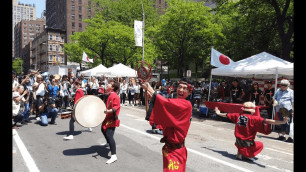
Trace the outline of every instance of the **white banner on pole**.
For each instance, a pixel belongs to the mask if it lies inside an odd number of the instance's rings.
[[[138,21],[134,20],[134,34],[135,38],[136,46],[140,46],[141,48],[143,46],[142,39],[143,39],[142,37],[142,33],[143,21]]]

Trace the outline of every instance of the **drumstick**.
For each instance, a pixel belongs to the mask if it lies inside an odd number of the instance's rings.
[[[111,102],[110,100],[107,108],[108,109],[109,109],[111,104]]]

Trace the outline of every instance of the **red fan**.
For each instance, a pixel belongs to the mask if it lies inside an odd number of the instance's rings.
[[[141,61],[137,63],[135,67],[136,73],[137,78],[143,81],[149,81],[151,79],[152,75],[152,69],[149,63],[148,63],[144,61]]]

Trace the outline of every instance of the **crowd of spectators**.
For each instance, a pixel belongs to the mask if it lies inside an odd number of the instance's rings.
[[[30,116],[33,115],[42,126],[46,126],[50,124],[56,125],[56,117],[58,113],[64,110],[73,110],[75,89],[73,83],[78,80],[85,95],[95,95],[99,97],[105,102],[107,98],[107,94],[105,90],[107,83],[113,80],[120,82],[120,89],[118,93],[120,100],[121,106],[145,106],[145,98],[143,89],[137,78],[120,77],[112,78],[103,76],[97,76],[87,77],[83,74],[77,76],[69,69],[67,75],[62,76],[57,74],[51,75],[30,69],[26,75],[22,73],[18,76],[13,71],[12,76],[13,114],[13,128],[18,129],[17,123],[24,125],[31,123]],[[260,89],[258,83],[251,80],[228,79],[227,81],[221,81],[213,80],[211,83],[211,89],[209,94],[209,81],[193,81],[194,88],[192,93],[188,98],[191,102],[194,109],[199,109],[209,97],[209,101],[231,103],[243,103],[247,101],[253,102],[257,105],[262,105],[269,106],[268,113],[268,118],[272,119],[272,108],[274,91],[271,80],[268,83],[268,87],[265,91]],[[162,79],[161,81],[151,83],[152,88],[159,94],[167,98],[175,98],[178,82],[169,80]],[[264,104],[261,104],[260,99],[261,95],[264,99]],[[48,118],[52,119],[48,123]]]

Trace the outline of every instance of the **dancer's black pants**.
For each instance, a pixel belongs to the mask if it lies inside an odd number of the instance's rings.
[[[107,142],[107,144],[108,142],[110,147],[111,153],[112,155],[116,154],[116,144],[114,138],[115,127],[110,127],[112,128],[107,128],[105,132],[101,127],[101,130]]]

